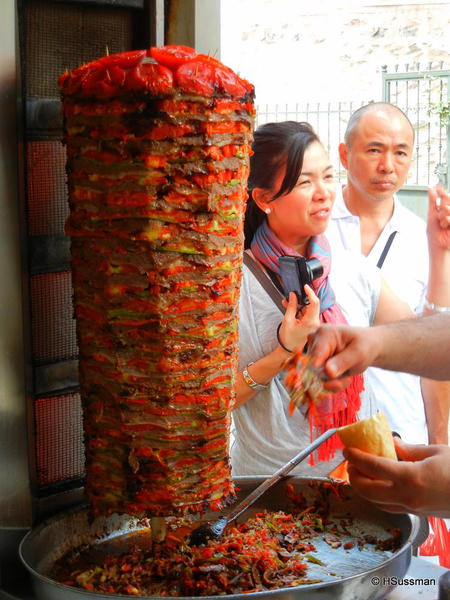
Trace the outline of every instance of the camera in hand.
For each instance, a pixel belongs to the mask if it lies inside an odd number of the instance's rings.
[[[287,300],[291,291],[295,292],[298,300],[299,306],[309,305],[309,301],[304,289],[305,284],[312,286],[312,282],[323,274],[323,264],[317,259],[314,258],[307,261],[304,257],[288,256],[283,256],[278,259],[280,274],[285,295]]]

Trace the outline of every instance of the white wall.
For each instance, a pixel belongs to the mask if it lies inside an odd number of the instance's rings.
[[[443,60],[444,68],[450,68],[450,2],[380,0],[376,1],[360,0],[272,0],[221,0],[221,60],[255,84],[258,104],[265,103],[333,101],[352,100],[356,102],[381,99],[381,66],[386,64],[392,68],[398,63],[402,71],[406,63],[420,63],[425,68],[431,61],[435,67]]]

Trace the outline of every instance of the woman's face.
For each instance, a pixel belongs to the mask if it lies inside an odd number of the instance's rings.
[[[268,201],[266,206],[270,209],[268,220],[270,226],[281,240],[292,246],[302,245],[303,237],[307,241],[309,237],[323,233],[328,224],[335,197],[335,189],[334,172],[327,153],[323,146],[318,142],[313,142],[307,148],[304,155],[302,170],[297,183],[291,192],[272,201]],[[286,171],[283,167],[275,181],[273,196],[279,190]]]

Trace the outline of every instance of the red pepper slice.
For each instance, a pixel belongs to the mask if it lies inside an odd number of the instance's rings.
[[[221,114],[229,114],[237,110],[246,109],[246,105],[243,105],[238,102],[234,100],[225,99],[225,100],[220,99],[216,99],[214,105],[214,112]]]
[[[214,90],[215,72],[215,68],[206,61],[194,60],[183,64],[176,70],[176,79],[179,86],[184,92],[208,97],[212,96]]]
[[[101,311],[87,306],[76,306],[74,310],[76,317],[92,322],[101,323],[105,322],[105,317]]]
[[[208,136],[215,134],[228,133],[244,133],[250,131],[250,125],[246,123],[238,121],[220,121],[218,122],[206,122],[201,125],[201,130],[205,131]]]
[[[193,126],[189,124],[175,125],[165,125],[155,126],[150,130],[149,134],[144,137],[155,140],[160,140],[168,138],[178,138],[193,132],[194,130]]]
[[[155,196],[146,192],[121,191],[119,192],[111,192],[106,195],[106,202],[108,206],[128,206],[139,207],[146,206],[150,204],[155,201]]]
[[[197,52],[193,49],[189,47],[181,45],[167,45],[160,47],[152,47],[148,50],[147,55],[153,58],[161,64],[173,69],[175,69],[182,64],[193,59],[197,56]]]

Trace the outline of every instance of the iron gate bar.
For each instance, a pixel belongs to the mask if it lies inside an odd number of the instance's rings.
[[[315,103],[307,102],[303,104],[297,103],[280,105],[276,103],[272,104],[267,103],[256,107],[256,127],[264,123],[286,120],[306,121],[312,123],[327,150],[336,169],[336,176],[339,181],[345,178],[345,173],[340,164],[338,152],[338,145],[342,141],[343,129],[343,120],[347,121],[352,113],[367,102],[341,101],[323,103]]]
[[[420,85],[420,81],[425,80],[431,81],[440,79],[440,94],[439,101],[443,102],[443,84],[445,80],[447,84],[447,101],[450,106],[450,70],[439,69],[433,70],[423,70],[411,71],[405,70],[404,72],[386,73],[387,66],[382,66],[382,95],[383,101],[392,102],[391,95],[391,83],[395,82],[397,86],[399,81],[418,81],[418,95],[417,110],[420,111],[420,98],[419,93]],[[446,126],[446,167],[445,172],[440,172],[439,167],[442,163],[442,122],[440,119],[439,152],[439,156],[436,174],[439,175],[439,180],[443,179],[442,183],[447,187],[450,183],[450,122]],[[431,107],[431,83],[428,92],[428,101],[427,105]],[[426,190],[428,186],[412,185],[419,190]],[[413,187],[409,184],[402,189],[407,189]],[[428,159],[428,173],[429,175],[430,162]],[[416,183],[418,175],[418,169],[416,169]],[[430,143],[428,149],[428,155],[430,155]],[[430,131],[430,122],[428,122],[428,128]],[[417,127],[417,135],[420,131]],[[419,143],[417,139],[417,147],[419,147]],[[406,89],[408,94],[408,86]],[[417,65],[418,69],[421,66]]]

